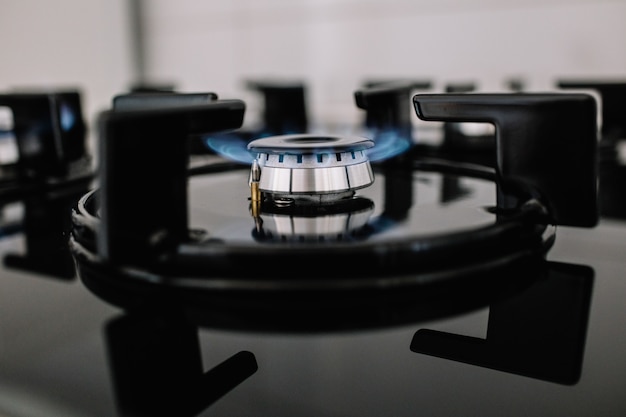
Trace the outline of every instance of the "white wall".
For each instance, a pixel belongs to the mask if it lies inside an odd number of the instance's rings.
[[[224,97],[238,97],[254,101],[242,87],[242,79],[267,76],[305,79],[309,85],[314,118],[352,117],[352,95],[362,79],[369,77],[409,77],[432,80],[438,89],[451,82],[464,81],[476,82],[480,89],[493,91],[504,88],[505,78],[522,76],[528,89],[541,90],[552,89],[557,78],[570,77],[599,77],[626,78],[626,1],[620,0],[362,0],[214,0],[210,2],[199,0],[150,0],[147,5],[147,65],[149,78],[174,82],[182,90],[213,91]]]
[[[98,112],[110,106],[112,96],[128,88],[132,81],[131,53],[128,38],[129,27],[126,0],[0,0],[0,94],[15,88],[36,88],[40,89],[70,87],[81,88],[85,117],[88,123],[92,124]]]
[[[432,80],[437,91],[450,82],[473,81],[483,90],[501,90],[507,77],[523,77],[529,89],[552,89],[556,78],[576,76],[626,78],[626,1],[622,0],[185,0],[144,0],[146,33],[146,64],[148,81],[173,83],[182,91],[215,91],[223,98],[244,98],[254,112],[257,97],[243,88],[243,79],[269,76],[301,79],[307,81],[313,118],[328,120],[359,118],[361,113],[354,108],[353,93],[363,79],[370,77],[410,77]],[[83,88],[86,115],[91,123],[98,111],[109,106],[112,96],[128,88],[133,81],[132,37],[129,29],[128,0],[0,0],[0,37],[2,48],[0,68],[0,92],[13,87],[75,85]]]

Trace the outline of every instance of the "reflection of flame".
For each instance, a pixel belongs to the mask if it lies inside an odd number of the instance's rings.
[[[368,159],[373,162],[387,159],[400,154],[408,150],[413,142],[410,135],[391,129],[387,130],[378,131],[370,137],[373,137],[375,142],[375,146],[367,150]]]
[[[76,121],[76,117],[72,108],[66,103],[62,103],[60,107],[60,124],[63,131],[69,131],[74,125]]]

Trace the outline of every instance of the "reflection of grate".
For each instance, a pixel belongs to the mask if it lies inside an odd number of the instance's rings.
[[[11,164],[16,162],[18,158],[18,153],[16,139],[12,131],[14,126],[13,123],[13,114],[10,108],[4,106],[0,106],[0,165]]]
[[[271,195],[275,201],[287,198],[299,201],[313,201],[318,203],[331,202],[337,199],[352,196],[357,189],[369,186],[374,179],[366,150],[374,145],[373,141],[359,137],[319,136],[308,134],[269,137],[255,140],[248,145],[248,149],[257,155],[256,160],[261,171],[259,182],[260,191]]]
[[[5,106],[0,106],[0,134],[9,131],[13,130],[13,114],[10,108]]]
[[[619,140],[616,145],[617,153],[617,158],[620,165],[626,165],[626,140]]]
[[[0,165],[12,164],[17,162],[18,158],[18,153],[16,141],[15,136],[10,132],[4,132],[0,131]]]

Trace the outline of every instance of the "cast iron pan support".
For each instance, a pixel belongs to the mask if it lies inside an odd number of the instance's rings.
[[[114,110],[138,110],[152,108],[159,108],[181,106],[187,106],[193,104],[205,104],[217,100],[218,98],[217,94],[212,92],[202,93],[178,93],[165,91],[163,92],[146,92],[122,94],[115,96],[112,102]]]
[[[412,126],[411,117],[411,96],[414,90],[429,88],[430,84],[424,82],[404,81],[398,81],[371,85],[355,92],[355,100],[357,107],[366,111],[365,126],[372,129],[380,130],[391,129],[410,130]]]
[[[598,222],[596,153],[598,138],[595,100],[591,95],[583,94],[534,93],[527,94],[418,94],[412,99],[419,119],[432,121],[485,122],[494,123],[496,130],[496,163],[497,205],[502,210],[516,209],[521,202],[513,196],[522,191],[539,200],[547,207],[550,223],[569,226],[592,227]]]
[[[595,90],[600,96],[602,120],[601,125],[601,137],[598,150],[600,211],[602,216],[618,218],[624,218],[626,214],[626,196],[623,191],[623,186],[626,181],[626,166],[620,157],[620,146],[626,138],[626,80],[619,81],[603,80],[581,80],[564,80],[558,82],[558,87],[565,89],[588,89]]]
[[[250,81],[246,83],[249,89],[257,91],[261,93],[264,99],[263,118],[263,129],[265,134],[272,135],[277,135],[299,133],[306,133],[309,126],[307,111],[306,96],[306,89],[304,84],[299,82],[257,81]]]
[[[16,169],[18,178],[32,180],[43,180],[52,177],[62,177],[68,174],[72,162],[88,157],[86,150],[86,140],[87,128],[82,114],[80,92],[76,90],[60,90],[47,92],[19,92],[0,95],[0,107],[6,107],[11,110],[13,118],[13,132],[16,140],[18,155]]]
[[[602,140],[617,140],[626,138],[626,114],[624,110],[626,105],[626,81],[621,82],[584,80],[562,80],[557,83],[558,87],[564,89],[590,89],[595,91],[600,95],[602,116],[601,137]]]
[[[355,91],[354,96],[357,107],[366,111],[365,126],[373,131],[372,139],[376,142],[378,138],[377,134],[392,132],[399,137],[413,143],[413,130],[411,118],[411,97],[415,89],[428,88],[428,83],[416,81],[397,81],[377,84]],[[393,158],[377,163],[385,173],[384,180],[385,187],[384,216],[397,220],[405,219],[407,212],[413,203],[413,178],[412,161],[408,151]]]
[[[162,107],[155,107],[151,101],[145,108],[135,105],[102,112],[99,119],[100,187],[100,206],[101,228],[97,234],[97,253],[103,260],[120,265],[127,263],[148,265],[158,261],[157,257],[189,238],[188,225],[188,200],[187,187],[189,156],[189,137],[239,128],[243,120],[245,105],[241,100],[214,100],[197,102],[198,95],[189,95],[189,105],[184,105],[185,95],[180,95],[174,104],[167,104],[170,100],[165,101]]]

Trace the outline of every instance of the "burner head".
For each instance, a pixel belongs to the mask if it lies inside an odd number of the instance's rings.
[[[258,189],[278,204],[305,203],[331,203],[340,199],[354,196],[355,190],[371,185],[375,179],[365,150],[374,146],[374,141],[361,137],[323,136],[312,134],[294,134],[268,137],[252,141],[248,145],[248,150],[257,154],[251,170],[251,182],[258,181]]]

